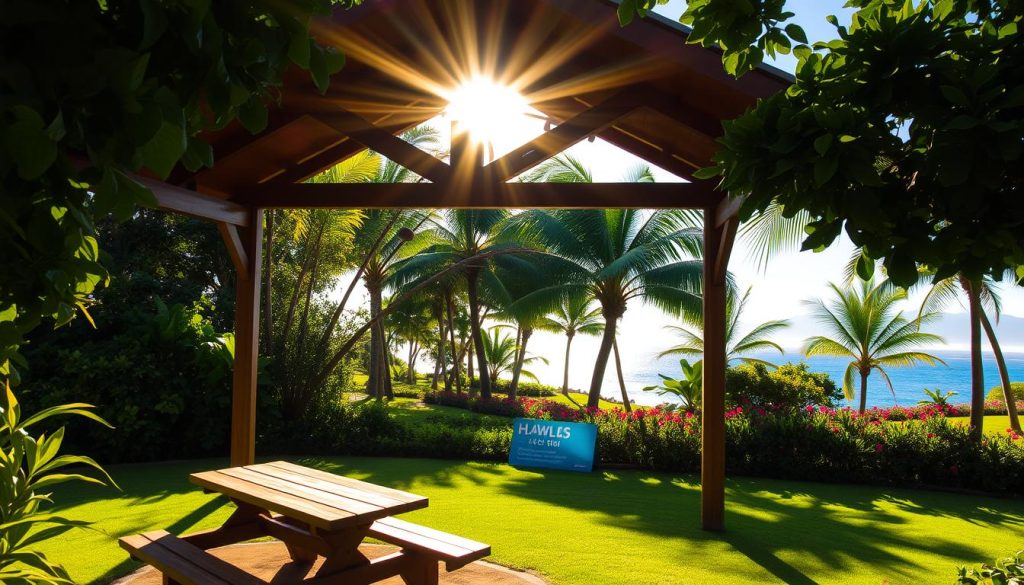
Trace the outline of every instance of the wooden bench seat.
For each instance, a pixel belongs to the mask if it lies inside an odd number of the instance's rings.
[[[444,561],[447,571],[453,571],[481,558],[490,555],[491,549],[489,545],[474,541],[395,518],[390,517],[374,521],[368,534],[373,537],[425,556]]]
[[[195,585],[267,585],[265,581],[261,580],[250,574],[163,530],[123,537],[118,542],[133,557],[154,567],[164,575],[166,584]]]

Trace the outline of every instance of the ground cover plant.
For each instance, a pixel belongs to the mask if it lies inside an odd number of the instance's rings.
[[[713,534],[698,529],[699,486],[695,475],[615,470],[584,474],[519,470],[504,464],[415,459],[346,458],[298,459],[300,463],[428,496],[431,506],[402,518],[492,544],[494,561],[542,572],[554,585],[700,583],[704,584],[763,583],[876,585],[887,580],[891,585],[952,582],[960,565],[976,566],[1005,551],[1015,550],[1024,539],[1024,501],[864,486],[834,485],[758,479],[731,479],[727,485],[727,533]],[[90,487],[58,492],[59,513],[95,522],[95,531],[77,530],[43,545],[49,557],[64,559],[73,578],[84,584],[101,584],[136,567],[115,543],[118,536],[160,528],[179,534],[217,526],[233,509],[224,499],[209,495],[187,482],[188,473],[225,466],[226,460],[212,460],[112,466],[109,470],[124,492]]]
[[[751,405],[733,407],[726,415],[726,452],[729,474],[759,477],[979,490],[1018,494],[1024,484],[1024,438],[1010,429],[992,432],[980,443],[972,441],[967,426],[945,416],[941,408],[933,406],[869,410],[863,415],[851,410],[809,406],[799,410],[770,410]],[[542,399],[485,399],[443,392],[428,394],[423,406],[414,399],[402,399],[390,405],[371,401],[339,407],[332,415],[324,414],[317,431],[292,438],[284,451],[277,444],[272,452],[361,455],[408,456],[479,460],[507,460],[512,434],[511,416],[598,424],[597,464],[682,472],[699,471],[701,426],[699,413],[640,407],[629,413],[619,409],[581,409]]]

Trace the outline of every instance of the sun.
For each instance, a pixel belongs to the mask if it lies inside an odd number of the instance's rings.
[[[477,77],[464,82],[447,96],[449,103],[445,111],[454,124],[454,132],[468,132],[474,142],[490,145],[507,140],[510,135],[518,134],[524,119],[529,113],[529,105],[526,99],[510,86],[500,84],[489,78]]]

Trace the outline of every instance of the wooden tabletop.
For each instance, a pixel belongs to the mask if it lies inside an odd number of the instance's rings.
[[[190,481],[209,491],[221,493],[235,500],[247,503],[306,523],[321,529],[334,530],[371,523],[375,520],[428,506],[428,499],[425,497],[282,461],[196,473],[190,475]]]

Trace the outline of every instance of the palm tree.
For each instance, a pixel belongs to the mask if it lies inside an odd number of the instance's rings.
[[[931,282],[929,290],[922,302],[920,312],[938,312],[955,303],[963,304],[962,299],[966,296],[971,322],[972,395],[971,406],[971,416],[972,436],[980,441],[984,419],[984,402],[985,392],[981,351],[980,331],[984,331],[994,355],[999,374],[1011,428],[1018,433],[1022,431],[1004,356],[987,312],[991,310],[998,322],[1001,310],[1001,300],[995,288],[996,280],[987,276],[978,281],[973,282],[960,273],[933,283],[927,277],[933,275],[923,270],[921,282]]]
[[[803,351],[806,357],[819,356],[847,357],[851,360],[844,374],[843,390],[848,401],[853,399],[854,374],[860,374],[860,393],[859,412],[865,412],[868,376],[876,369],[896,396],[885,368],[910,366],[920,363],[945,363],[940,358],[912,349],[928,342],[942,342],[942,337],[921,331],[921,327],[934,319],[936,314],[926,313],[909,322],[896,310],[895,303],[906,298],[906,292],[888,285],[885,281],[877,284],[872,280],[859,280],[846,290],[833,283],[828,284],[836,296],[827,303],[821,299],[804,302],[813,308],[813,316],[828,331],[829,336],[813,336],[806,341]]]
[[[525,212],[515,217],[521,224],[534,232],[542,243],[561,260],[560,271],[566,283],[546,287],[527,297],[545,298],[553,308],[564,298],[581,295],[593,297],[600,304],[605,327],[589,391],[588,406],[597,407],[606,367],[615,341],[617,322],[624,314],[630,300],[640,299],[674,314],[701,311],[702,235],[699,230],[689,227],[690,217],[677,210],[644,211],[628,209],[570,210]]]
[[[693,212],[678,210],[645,211],[630,209],[609,209],[605,210],[579,210],[535,211],[519,214],[515,219],[522,230],[532,233],[545,248],[560,258],[559,272],[566,283],[546,287],[529,296],[532,302],[547,302],[552,309],[564,298],[581,295],[593,298],[600,304],[605,324],[588,396],[588,407],[597,407],[608,361],[615,344],[617,323],[624,313],[630,300],[641,299],[673,314],[698,313],[702,311],[701,287],[703,246],[701,229],[692,227],[700,221]],[[524,181],[591,182],[591,176],[579,161],[567,155],[558,155],[525,176]],[[640,164],[628,173],[626,180],[630,182],[653,182],[653,175],[649,167]]]
[[[746,353],[769,349],[777,350],[780,354],[784,353],[783,348],[767,338],[790,325],[787,320],[773,320],[759,324],[740,337],[739,323],[752,289],[748,288],[742,297],[738,298],[734,287],[728,287],[726,293],[726,357],[727,363],[737,360],[746,363],[760,363],[773,368],[778,367],[771,362],[745,355]],[[703,330],[703,313],[694,315],[687,315],[686,325],[669,325],[664,328],[678,332],[683,342],[660,353],[658,358],[673,355],[704,355]]]
[[[480,210],[452,209],[440,212],[438,217],[431,221],[431,226],[424,235],[434,242],[412,257],[403,262],[395,277],[395,285],[403,285],[426,279],[459,262],[468,262],[461,271],[465,284],[470,313],[471,336],[477,360],[481,397],[491,398],[492,390],[481,328],[481,311],[480,278],[492,269],[491,258],[498,253],[522,249],[520,241],[504,227],[511,214],[506,210]],[[482,258],[478,263],[471,260],[477,257]]]
[[[577,334],[598,336],[602,331],[604,325],[601,315],[601,307],[593,307],[593,299],[585,295],[577,295],[563,298],[557,307],[550,314],[546,316],[541,326],[543,330],[561,333],[566,336],[566,343],[562,393],[567,396],[571,345],[574,338]]]
[[[484,342],[483,346],[487,357],[488,373],[492,381],[497,380],[502,374],[513,371],[517,366],[519,360],[520,348],[512,336],[502,332],[502,327],[492,327],[483,338]],[[524,365],[540,361],[546,363],[545,358],[532,356],[523,358],[523,364],[519,364],[520,368]],[[536,376],[528,370],[520,369],[520,373],[525,377],[536,380]]]

